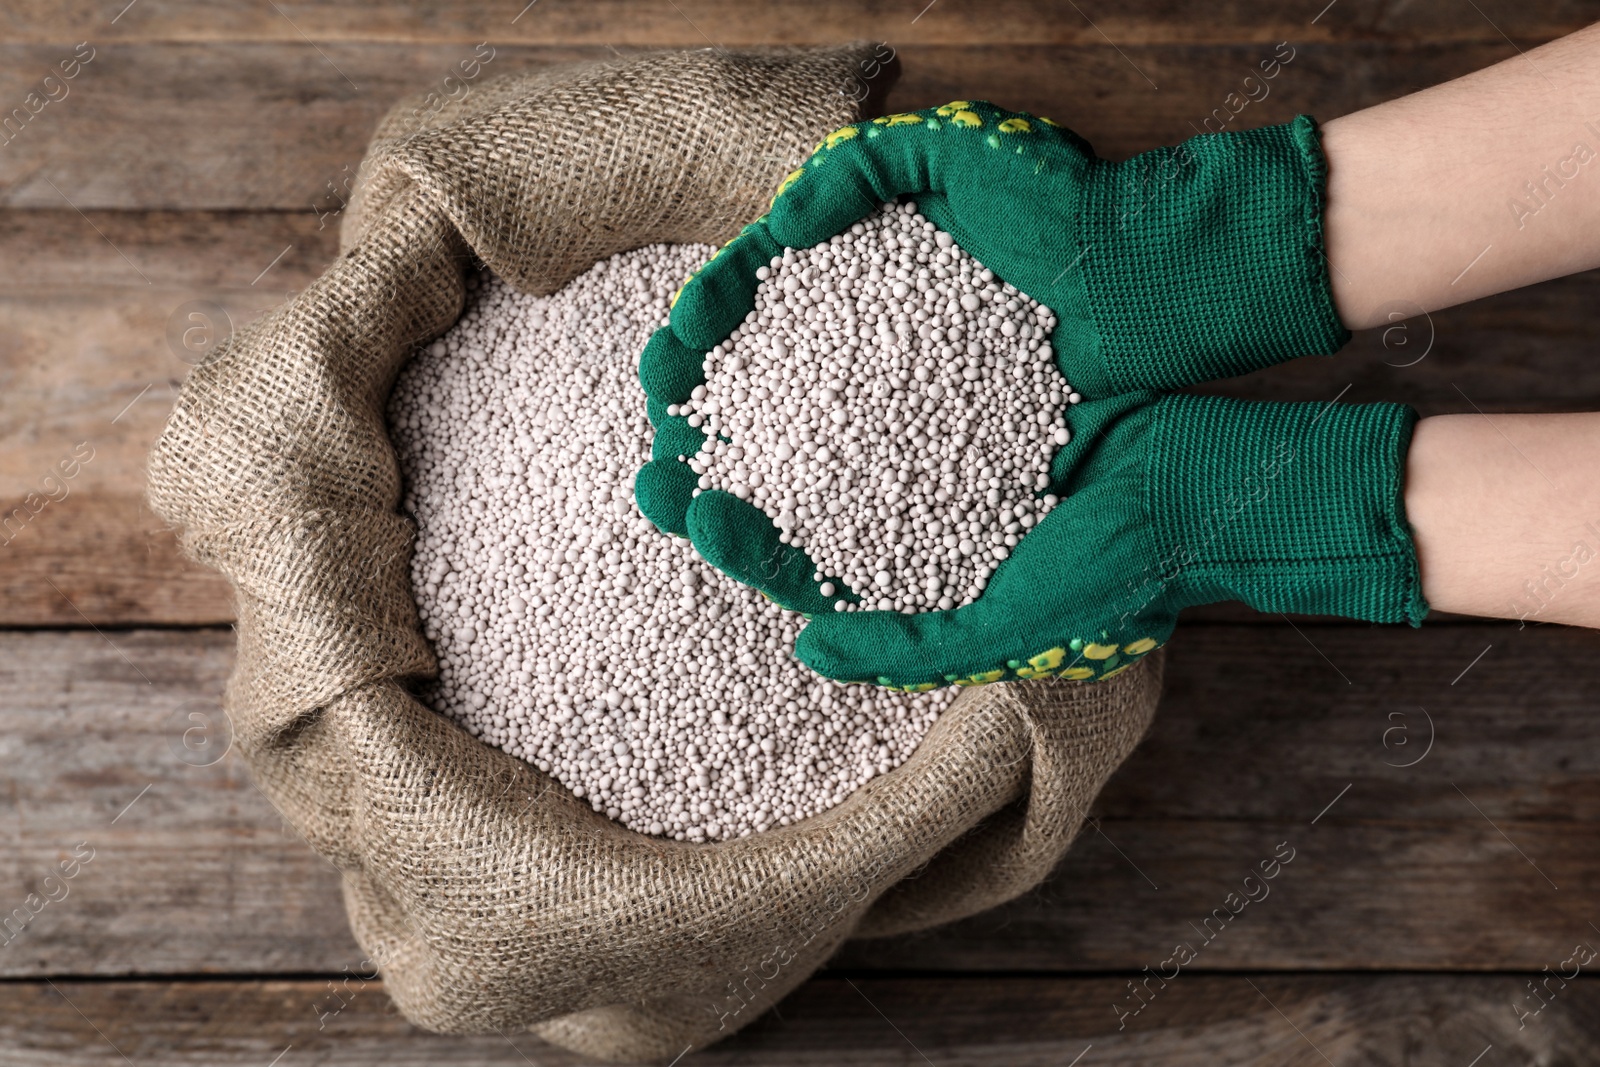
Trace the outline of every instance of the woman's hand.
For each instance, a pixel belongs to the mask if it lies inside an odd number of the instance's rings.
[[[723,491],[701,492],[687,508],[687,530],[698,551],[714,566],[786,606],[813,616],[796,644],[796,656],[825,676],[907,689],[1053,676],[1080,679],[1104,678],[1167,640],[1183,607],[1235,598],[1262,610],[1332,614],[1378,622],[1420,621],[1426,610],[1401,501],[1402,474],[1414,413],[1400,405],[1269,404],[1145,392],[1080,404],[1074,409],[1076,437],[1056,455],[1052,489],[1063,498],[1018,544],[973,604],[944,612],[835,611],[814,584],[814,568],[803,552],[780,544],[769,519],[755,507]]]
[[[1058,322],[1049,339],[1062,374],[1084,397],[1105,398],[1133,389],[1173,387],[1233,375],[1305,354],[1334,351],[1348,337],[1335,315],[1320,243],[1323,163],[1314,123],[1305,116],[1283,126],[1196,138],[1175,149],[1158,149],[1117,165],[1098,158],[1083,139],[1045,119],[960,100],[934,110],[889,116],[843,128],[827,136],[807,164],[783,180],[768,215],[748,225],[688,281],[674,300],[669,326],[654,334],[639,363],[656,435],[652,461],[638,475],[635,493],[642,511],[663,531],[686,535],[685,521],[696,478],[679,458],[697,454],[704,436],[667,408],[685,402],[704,378],[703,358],[753,309],[759,270],[787,247],[810,247],[842,231],[886,201],[911,193],[926,216],[995,274],[1051,309]]]
[[[1347,327],[1361,329],[1600,266],[1600,28],[1598,24],[1461,78],[1325,123],[1322,137],[1328,163],[1326,239],[1338,312]]]
[[[1600,627],[1600,432],[1600,413],[1460,415],[1425,418],[1418,423],[1407,460],[1405,506],[1415,533],[1425,593],[1433,608],[1462,614]]]
[[[923,214],[995,274],[1052,310],[1060,321],[1052,338],[1064,376],[1087,397],[1104,397],[1139,388],[1172,388],[1239,374],[1304,355],[1332,353],[1348,339],[1333,306],[1322,242],[1323,157],[1315,124],[1305,115],[1283,125],[1196,138],[1119,163],[1099,159],[1085,140],[1047,120],[976,101],[959,101],[936,109],[888,116],[840,129],[829,135],[807,163],[783,180],[768,215],[745,231],[686,285],[673,308],[672,331],[689,350],[704,352],[724,338],[753,305],[754,270],[785,247],[808,248],[839,233],[887,201],[912,196]]]

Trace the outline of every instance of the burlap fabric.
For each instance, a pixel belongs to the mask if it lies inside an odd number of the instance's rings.
[[[825,132],[856,117],[849,91],[869,47],[758,54],[668,53],[502,79],[424,124],[403,104],[378,132],[345,228],[346,252],[294,301],[250,325],[191,374],[149,462],[151,504],[179,532],[186,553],[226,574],[236,592],[238,659],[225,696],[239,746],[261,788],[315,848],[342,868],[349,921],[402,1012],[421,1027],[452,1032],[530,1029],[553,1042],[605,1060],[668,1059],[745,1026],[822,964],[844,939],[906,932],[976,913],[1034,887],[1066,852],[1095,793],[1143,735],[1158,695],[1158,656],[1103,684],[1041,682],[967,690],[908,761],[824,815],[747,839],[698,846],[645,837],[606,820],[528,764],[481,743],[413,698],[408,686],[435,671],[409,587],[410,523],[396,511],[402,487],[383,419],[386,394],[407,354],[451,325],[463,305],[463,276],[475,257],[522,289],[551,292],[603,256],[654,241],[721,242],[763,210],[771,190]]]

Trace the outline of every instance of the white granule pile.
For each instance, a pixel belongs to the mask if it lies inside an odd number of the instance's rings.
[[[404,369],[391,396],[390,423],[406,482],[405,506],[418,523],[412,576],[424,629],[439,656],[440,676],[419,695],[485,741],[534,764],[608,816],[639,832],[698,842],[733,838],[818,814],[908,757],[955,692],[944,690],[916,696],[835,684],[810,672],[790,654],[803,620],[711,569],[685,541],[663,535],[638,512],[631,493],[634,474],[649,458],[651,435],[636,360],[651,332],[666,320],[668,295],[712,250],[690,245],[647,247],[601,263],[550,298],[523,297],[495,278],[473,286],[464,318]]]
[[[863,599],[857,606],[838,599],[836,609],[948,610],[977,600],[992,572],[1026,532],[1058,502],[1053,495],[1036,495],[1048,486],[1051,458],[1069,439],[1065,407],[1081,399],[1057,370],[1048,337],[1056,321],[1051,311],[996,277],[907,204],[890,204],[826,243],[785,253],[760,270],[755,311],[705,359],[706,381],[685,404],[668,408],[707,433],[706,446],[690,460],[702,490],[724,489],[755,504],[777,523],[782,541],[804,549],[822,577],[838,578]]]

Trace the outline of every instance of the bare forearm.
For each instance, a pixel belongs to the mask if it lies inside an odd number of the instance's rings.
[[[1423,419],[1417,424],[1407,461],[1405,507],[1416,538],[1425,596],[1433,609],[1472,615],[1600,626],[1600,482],[1594,471],[1600,460],[1600,412],[1544,415],[1450,415]]]
[[[1324,124],[1323,142],[1329,165],[1325,229],[1335,302],[1346,325],[1356,330],[1392,321],[1391,311],[1433,310],[1600,265],[1600,28],[1598,24],[1471,75]]]

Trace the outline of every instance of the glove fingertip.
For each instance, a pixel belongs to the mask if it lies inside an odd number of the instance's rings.
[[[640,383],[651,400],[667,404],[679,404],[688,400],[693,389],[704,382],[703,351],[688,348],[669,326],[655,330],[641,354],[638,367]]]
[[[794,656],[812,672],[840,683],[898,684],[898,679],[890,676],[897,658],[895,646],[882,644],[882,631],[872,620],[874,613],[830,613],[813,617],[797,637],[794,648]]]
[[[704,491],[691,502],[686,519],[688,536],[701,556],[723,573],[758,590],[785,609],[813,615],[832,611],[832,600],[823,596],[813,578],[815,566],[803,550],[782,543],[779,530],[768,516],[757,507],[723,490]]]
[[[795,656],[819,674],[841,681],[862,681],[899,690],[924,691],[953,684],[968,685],[997,681],[1011,673],[1000,650],[1012,643],[1007,626],[995,626],[988,621],[981,602],[949,611],[909,614],[887,611],[844,614],[813,620],[796,641]]]
[[[754,272],[783,251],[769,232],[765,222],[758,221],[744,227],[740,234],[721,248],[706,265],[685,284],[672,307],[669,320],[671,330],[687,349],[705,352],[726,338],[754,307],[758,281]]]
[[[697,454],[704,445],[705,435],[701,430],[690,425],[685,418],[668,416],[657,423],[652,446],[652,460],[678,462],[678,456],[691,457]]]
[[[687,512],[698,483],[698,477],[688,466],[673,459],[655,459],[641,467],[635,479],[634,493],[636,502],[642,514],[662,532],[687,537]]]
[[[774,240],[782,246],[792,248],[810,248],[838,234],[870,214],[892,195],[880,198],[874,190],[868,176],[848,162],[839,159],[839,166],[824,177],[809,167],[805,177],[813,183],[800,182],[775,200],[767,224]]]
[[[708,490],[693,499],[685,522],[688,535],[702,557],[723,572],[746,584],[760,586],[752,561],[768,556],[778,544],[777,533],[763,513],[724,490]]]

